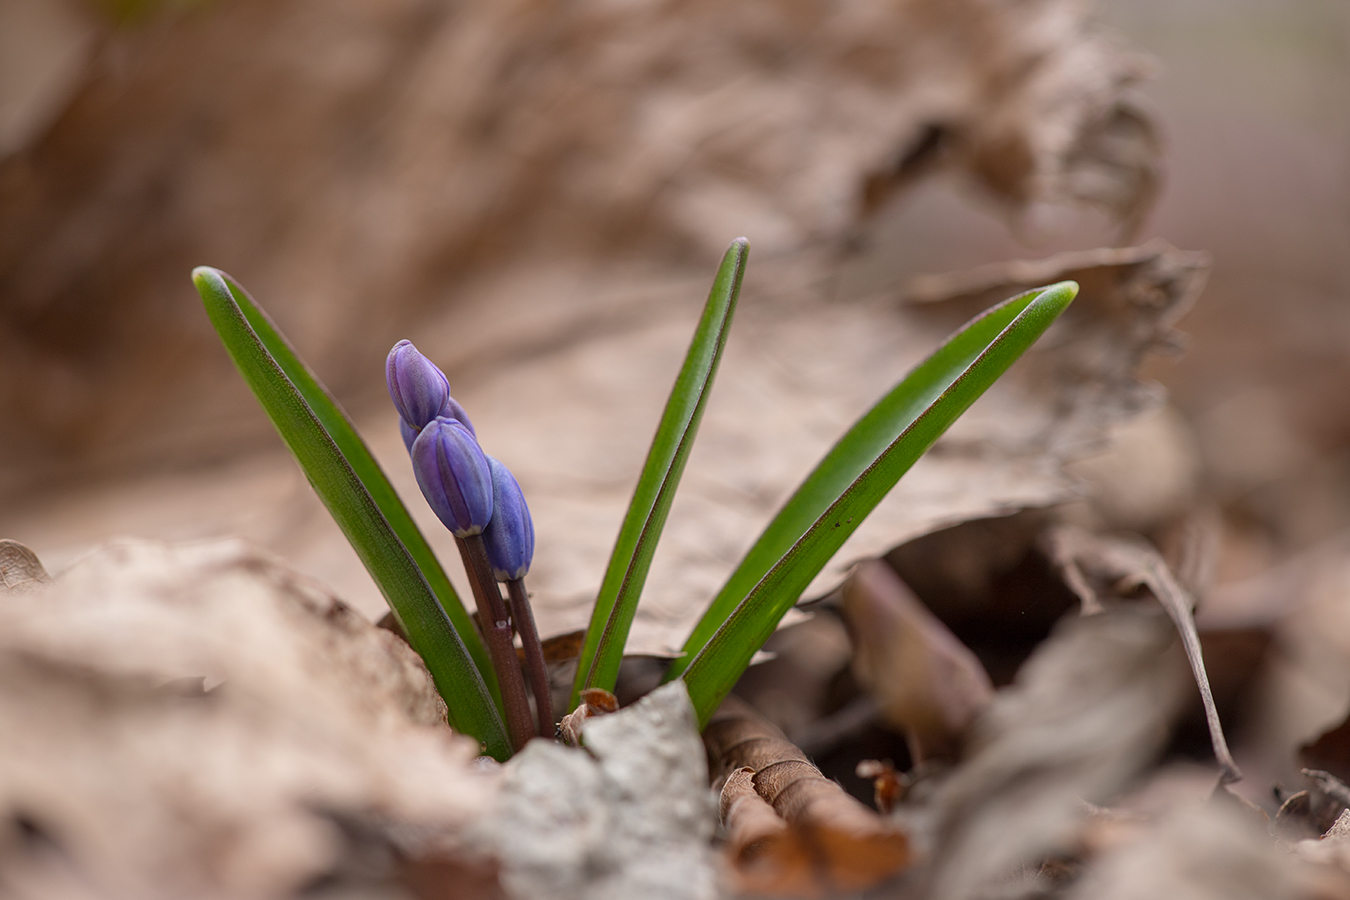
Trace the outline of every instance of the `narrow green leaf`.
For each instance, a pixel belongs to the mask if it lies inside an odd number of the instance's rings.
[[[495,675],[490,659],[469,615],[436,556],[377,461],[341,407],[298,355],[267,314],[230,275],[220,272],[249,325],[268,353],[295,387],[364,486],[397,536],[411,555],[469,652],[501,709]]]
[[[414,561],[341,451],[254,329],[220,271],[202,266],[193,271],[193,279],[215,328],[243,377],[406,629],[413,646],[422,657],[447,704],[451,726],[482,741],[488,753],[501,760],[511,755],[499,713],[477,667]]]
[[[1063,282],[1011,298],[972,321],[917,367],[845,434],[774,518],[724,586],[694,630],[667,678],[683,676],[702,725],[706,722],[788,610],[854,530],[922,454],[1032,344],[1071,302],[1079,288],[1074,282]]]
[[[734,242],[724,256],[690,346],[663,413],[600,588],[579,663],[570,706],[576,706],[581,689],[593,686],[613,691],[626,641],[651,562],[702,418],[734,315],[748,254],[749,244],[743,237]]]

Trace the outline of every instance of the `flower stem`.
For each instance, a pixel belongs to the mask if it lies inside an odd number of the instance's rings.
[[[555,729],[550,684],[546,664],[523,579],[513,579],[506,582],[513,623],[521,639],[532,693],[535,697],[539,736],[547,738],[552,736]]]
[[[534,733],[522,671],[514,647],[510,617],[491,569],[481,533],[464,538],[455,538],[472,586],[484,639],[500,686],[506,722],[514,750],[519,751]]]

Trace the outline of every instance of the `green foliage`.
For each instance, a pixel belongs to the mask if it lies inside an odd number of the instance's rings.
[[[748,242],[741,238],[728,249],[721,264],[690,347],[669,398],[622,525],[597,598],[581,655],[570,705],[576,706],[581,690],[591,686],[613,691],[628,634],[652,559],[704,411],[727,338],[739,293],[748,252]]]
[[[912,371],[845,434],[775,516],[708,607],[667,676],[685,679],[701,723],[705,722],[806,587],[895,483],[952,423],[1044,332],[1076,295],[1077,284],[1064,282],[1014,297],[973,320]],[[451,709],[451,725],[480,739],[497,759],[510,755],[488,655],[435,557],[348,419],[256,304],[222,272],[200,267],[193,276],[214,324],[238,368],[395,611]],[[580,658],[572,702],[583,687],[613,688],[624,646],[659,538],[706,406],[736,305],[749,247],[742,238],[727,251],[654,438],[609,562]]]
[[[447,591],[444,608],[428,583],[428,570],[444,574],[426,547],[431,565],[423,569],[389,521],[400,521],[406,537],[417,531],[384,475],[339,408],[257,306],[218,270],[199,266],[192,277],[214,325],[234,363],[391,606],[447,702],[451,726],[478,738],[494,758],[505,759],[510,753],[499,711],[474,659],[446,611],[458,611],[462,633],[484,652],[453,589]],[[419,532],[413,543],[426,546]]]
[[[1042,334],[1075,297],[1078,287],[1071,281],[1015,296],[972,321],[911,372],[844,435],[780,510],[735,570],[694,629],[667,677],[683,676],[701,722],[705,723],[802,592],[898,480],[957,418]]]

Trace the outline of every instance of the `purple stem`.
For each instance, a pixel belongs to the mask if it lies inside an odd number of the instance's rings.
[[[479,617],[479,623],[500,686],[507,726],[514,750],[519,751],[534,733],[522,670],[514,647],[510,617],[491,569],[481,534],[455,539],[470,579]]]
[[[522,579],[513,579],[506,582],[514,626],[521,639],[532,692],[535,697],[539,736],[548,738],[553,736],[555,728],[550,685],[546,664],[527,593]]]

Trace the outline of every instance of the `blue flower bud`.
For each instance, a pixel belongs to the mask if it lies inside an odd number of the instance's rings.
[[[400,415],[399,423],[400,434],[410,455],[416,438],[421,434],[421,429],[417,429],[410,425]]]
[[[516,580],[524,577],[531,564],[534,547],[534,534],[531,517],[518,482],[506,467],[494,458],[487,456],[491,473],[493,496],[493,515],[484,532],[484,539],[489,560],[496,578],[500,581]]]
[[[438,416],[457,421],[476,437],[476,432],[474,427],[461,406],[453,397],[449,397]],[[411,453],[413,444],[417,437],[421,433],[421,429],[415,428],[400,416],[399,421],[400,434],[409,453]]]
[[[402,340],[391,350],[386,363],[386,376],[389,393],[400,415],[400,434],[410,454],[413,443],[425,425],[437,417],[443,417],[459,421],[476,438],[476,432],[462,405],[451,396],[445,375],[407,340]]]
[[[482,532],[492,518],[493,510],[492,476],[486,457],[474,437],[460,421],[438,416],[424,428],[413,443],[410,453],[417,482],[429,504],[443,524],[457,537],[467,537]]]
[[[415,429],[421,429],[440,414],[450,396],[448,381],[443,373],[409,341],[401,340],[391,349],[386,362],[386,377],[389,394],[402,419]]]

